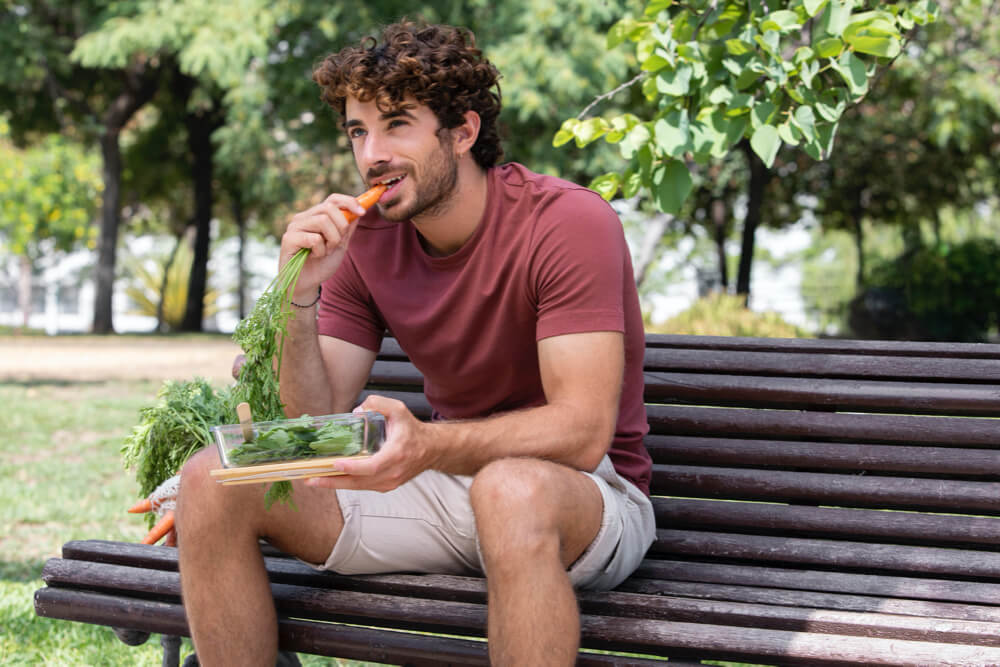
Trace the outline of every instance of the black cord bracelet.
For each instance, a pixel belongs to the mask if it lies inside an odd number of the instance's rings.
[[[317,295],[314,301],[308,304],[304,305],[296,303],[290,300],[289,303],[293,306],[300,308],[310,308],[316,304],[320,300],[321,294],[321,286],[318,287]]]

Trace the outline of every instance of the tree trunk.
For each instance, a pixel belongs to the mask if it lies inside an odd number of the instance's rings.
[[[22,314],[22,328],[26,331],[30,325],[30,318],[32,311],[32,261],[26,253],[19,257],[18,306]]]
[[[769,178],[770,174],[768,169],[752,149],[748,141],[744,139],[740,144],[746,156],[750,173],[749,196],[746,216],[743,228],[741,250],[737,279],[736,292],[744,297],[745,302],[749,302],[751,279],[751,274],[754,251],[756,230],[760,224],[765,187]]]
[[[647,276],[649,267],[656,257],[656,249],[667,228],[668,224],[673,220],[673,216],[660,213],[645,225],[645,232],[634,269],[634,275],[636,286],[641,286]]]
[[[113,334],[112,300],[118,235],[121,219],[120,203],[121,197],[122,159],[120,147],[120,134],[125,125],[137,111],[153,97],[158,83],[158,70],[150,70],[144,65],[124,73],[124,89],[113,101],[102,119],[103,131],[100,140],[102,159],[103,190],[100,226],[97,242],[98,257],[95,272],[96,291],[92,332],[96,334]]]
[[[726,203],[722,198],[712,200],[710,209],[713,226],[713,235],[716,246],[720,287],[723,292],[727,292],[729,287],[728,266],[725,245],[727,234],[728,213]]]
[[[864,243],[863,220],[864,211],[863,192],[859,187],[851,211],[851,222],[857,257],[857,266],[855,282],[856,290],[859,294],[865,283],[865,274],[866,268],[865,264]]]
[[[245,263],[246,245],[246,221],[244,217],[244,212],[242,198],[242,187],[234,186],[230,193],[232,213],[234,221],[238,229],[238,246],[237,250],[238,274],[238,316],[240,320],[244,319],[247,313],[246,304],[246,290],[247,280]]]
[[[192,160],[192,177],[194,193],[194,211],[195,237],[192,264],[184,316],[181,327],[181,331],[198,332],[203,330],[204,299],[207,288],[207,275],[213,202],[213,164],[214,152],[210,136],[221,124],[217,105],[210,112],[188,113],[185,118],[188,135],[188,145]]]
[[[165,318],[165,305],[166,297],[169,286],[169,280],[170,272],[175,261],[181,245],[184,241],[185,233],[175,236],[175,243],[163,267],[163,272],[160,283],[159,290],[159,296],[156,313],[157,321],[156,330],[160,333],[166,332],[168,328]]]

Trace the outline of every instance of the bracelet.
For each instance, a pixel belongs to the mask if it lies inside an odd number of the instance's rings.
[[[322,287],[318,285],[317,295],[313,302],[305,305],[299,304],[294,302],[290,300],[289,303],[293,306],[300,308],[310,308],[316,304],[320,300]]]

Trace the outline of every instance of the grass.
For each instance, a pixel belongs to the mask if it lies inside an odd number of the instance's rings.
[[[153,402],[160,383],[147,381],[117,382],[0,382],[0,481],[0,622],[0,664],[40,666],[122,666],[161,665],[162,652],[157,635],[140,647],[126,647],[106,627],[37,617],[33,608],[33,592],[43,586],[40,576],[45,560],[58,555],[61,545],[69,539],[111,539],[137,542],[145,532],[144,519],[124,512],[138,497],[138,487],[131,472],[122,469],[119,452],[122,440],[136,422],[140,408]],[[360,663],[300,655],[305,665],[356,665]],[[185,641],[181,656],[191,653],[191,645]]]

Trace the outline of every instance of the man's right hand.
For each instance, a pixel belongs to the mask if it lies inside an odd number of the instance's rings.
[[[279,270],[303,247],[311,250],[297,282],[295,294],[290,296],[295,303],[311,303],[315,298],[319,285],[334,274],[342,261],[355,226],[348,222],[342,210],[350,211],[360,216],[366,211],[353,196],[342,194],[332,194],[319,204],[296,214],[289,223],[282,237]]]

